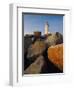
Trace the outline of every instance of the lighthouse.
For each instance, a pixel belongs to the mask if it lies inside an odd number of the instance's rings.
[[[48,35],[49,29],[49,25],[47,21],[45,24],[45,33],[44,31],[45,35]]]

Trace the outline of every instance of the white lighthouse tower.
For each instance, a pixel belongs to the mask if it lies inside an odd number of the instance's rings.
[[[49,25],[47,21],[45,24],[45,33],[44,31],[45,35],[48,35],[49,29]]]

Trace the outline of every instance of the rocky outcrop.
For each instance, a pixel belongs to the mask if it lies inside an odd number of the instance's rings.
[[[23,72],[26,74],[36,74],[40,73],[45,62],[44,61],[44,57],[43,56],[39,56],[35,61],[36,62],[34,62]]]
[[[59,44],[54,46],[49,47],[47,53],[48,51],[48,55],[49,61],[50,61],[62,71],[63,71],[63,44]]]
[[[46,43],[45,45],[44,41],[38,40],[36,41],[35,42],[35,43],[31,45],[28,49],[27,57],[28,59],[36,57],[42,54],[44,53],[42,52],[44,52],[46,48]]]
[[[63,36],[58,32],[54,33],[49,33],[49,35],[45,36],[46,35],[40,36],[40,34],[35,33],[35,35],[28,35],[24,36],[24,73],[27,74],[33,74],[38,73],[36,74],[41,73],[58,73],[63,72],[63,44],[60,43],[63,43]]]
[[[45,41],[45,43],[46,43],[48,47],[54,45],[63,43],[63,38],[62,34],[61,34],[58,32],[54,33],[50,33],[47,37]]]

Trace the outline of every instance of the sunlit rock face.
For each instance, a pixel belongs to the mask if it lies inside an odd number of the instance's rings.
[[[54,46],[49,47],[47,53],[48,51],[48,57],[49,61],[50,61],[54,64],[62,71],[63,71],[63,44],[59,44]]]
[[[35,42],[35,43],[31,45],[28,49],[27,58],[30,58],[28,59],[36,57],[39,55],[43,54],[43,52],[44,52],[46,48],[46,43],[45,45],[44,41],[38,40],[36,41]]]
[[[37,59],[23,72],[26,74],[36,74],[40,73],[44,65],[45,61],[44,62],[44,58],[41,54],[38,58],[37,56]]]
[[[46,43],[48,47],[54,45],[63,43],[63,38],[62,34],[58,33],[60,32],[54,32],[56,33],[52,33],[48,34],[47,39],[46,37],[45,43]]]

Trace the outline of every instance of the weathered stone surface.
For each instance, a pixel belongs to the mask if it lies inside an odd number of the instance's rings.
[[[43,56],[39,56],[35,61],[35,62],[30,65],[24,72],[26,74],[36,74],[40,73],[42,68],[44,64],[44,57]]]
[[[54,33],[51,33],[48,35],[46,41],[45,39],[45,43],[46,43],[48,47],[54,45],[63,43],[63,36],[58,32]]]
[[[51,62],[56,65],[59,69],[63,71],[63,44],[57,44],[59,45],[52,46],[48,48],[48,57]]]
[[[45,50],[46,48],[46,43],[45,45],[44,41],[37,40],[39,41],[35,41],[35,43],[31,45],[28,49],[28,51],[27,58],[31,58],[42,54]]]
[[[32,43],[32,38],[28,35],[26,36],[24,36],[24,54],[26,52],[29,47]]]

